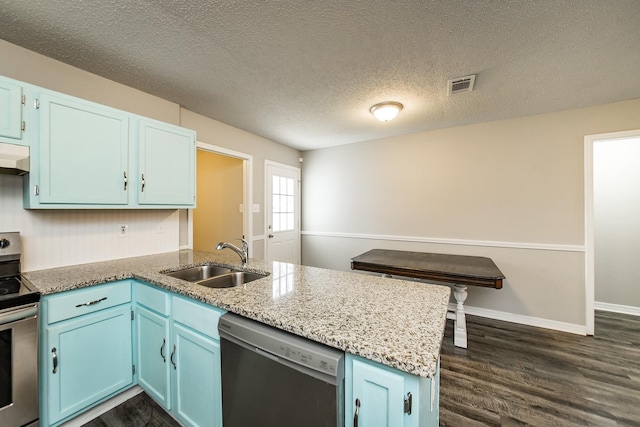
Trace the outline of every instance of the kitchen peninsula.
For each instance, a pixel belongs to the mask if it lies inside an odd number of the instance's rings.
[[[230,253],[210,253],[185,250],[177,252],[29,272],[23,274],[43,295],[43,299],[112,282],[130,281],[139,282],[251,319],[343,351],[359,359],[374,362],[384,368],[408,375],[420,383],[420,390],[425,390],[424,379],[430,383],[430,392],[413,397],[419,400],[414,409],[415,417],[401,412],[406,426],[431,425],[437,418],[439,357],[450,292],[448,287],[282,263],[251,260],[243,270],[255,272],[268,272],[270,276],[233,288],[213,289],[167,276],[162,273],[210,263],[241,269],[238,257]],[[345,387],[345,424],[350,426],[354,411],[347,365]],[[359,411],[364,412],[368,409],[364,406]],[[52,350],[45,348],[43,355]]]

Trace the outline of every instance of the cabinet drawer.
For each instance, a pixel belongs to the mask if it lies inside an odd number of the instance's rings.
[[[173,297],[172,305],[173,317],[174,321],[181,323],[201,333],[217,340],[219,339],[218,328],[218,322],[220,317],[225,311],[205,304],[187,300],[179,297]]]
[[[47,298],[48,312],[47,323],[50,324],[119,305],[131,301],[131,282],[127,280],[115,282],[103,285],[66,292],[56,295]]]
[[[165,316],[168,316],[170,312],[169,303],[169,296],[167,292],[145,284],[135,283],[135,298],[136,302],[156,312]]]

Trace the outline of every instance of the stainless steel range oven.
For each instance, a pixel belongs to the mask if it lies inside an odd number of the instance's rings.
[[[25,280],[20,277],[20,265],[21,245],[19,233],[0,233],[0,426],[7,427],[36,426],[38,422],[37,348],[38,336],[38,324],[37,319],[40,294]]]

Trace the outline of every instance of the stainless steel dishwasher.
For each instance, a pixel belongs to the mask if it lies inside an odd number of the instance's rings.
[[[344,352],[227,312],[219,321],[222,368],[223,425],[229,427],[261,426],[266,427],[314,427],[343,426],[344,376]]]

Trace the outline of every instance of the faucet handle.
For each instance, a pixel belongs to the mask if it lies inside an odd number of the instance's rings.
[[[248,256],[248,244],[247,240],[245,240],[244,236],[235,240],[240,240],[242,244],[242,251],[246,253]]]

